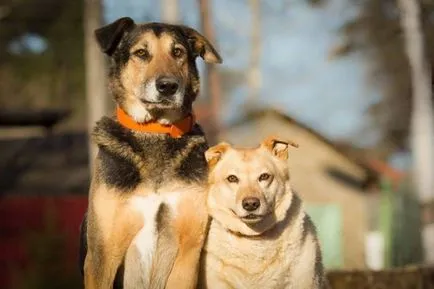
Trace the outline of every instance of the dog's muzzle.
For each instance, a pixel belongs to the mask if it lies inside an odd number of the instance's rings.
[[[156,88],[159,93],[159,98],[161,98],[161,100],[172,100],[173,96],[178,92],[179,86],[179,82],[176,78],[172,77],[161,77],[156,80]]]
[[[173,76],[169,76],[165,75],[151,80],[147,82],[141,87],[144,89],[139,91],[140,99],[142,103],[146,105],[148,109],[158,108],[162,109],[167,108],[177,108],[181,106],[184,100],[184,87],[180,79]]]

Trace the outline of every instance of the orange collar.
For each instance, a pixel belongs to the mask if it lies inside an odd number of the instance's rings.
[[[165,125],[158,123],[154,122],[146,123],[138,123],[128,115],[118,106],[116,111],[118,122],[125,127],[136,131],[152,133],[162,133],[167,134],[174,138],[178,138],[191,131],[195,123],[195,118],[193,114],[189,115],[183,119],[173,124],[169,125]]]

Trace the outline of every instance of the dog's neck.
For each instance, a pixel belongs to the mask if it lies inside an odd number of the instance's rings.
[[[143,123],[138,123],[123,110],[119,107],[117,107],[116,112],[117,119],[121,125],[125,127],[134,131],[149,133],[158,133],[165,134],[169,135],[174,138],[178,138],[190,132],[193,128],[195,123],[195,118],[193,113],[189,114],[184,118],[178,121],[171,124],[162,124],[158,122],[154,121]]]

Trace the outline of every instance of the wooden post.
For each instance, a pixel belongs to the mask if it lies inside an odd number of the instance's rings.
[[[162,0],[161,2],[160,0],[161,6],[161,15],[162,21],[168,23],[175,24],[179,22],[178,11],[178,0]]]
[[[86,88],[87,110],[88,108],[87,121],[88,133],[91,132],[95,124],[107,111],[107,94],[106,77],[105,59],[96,42],[94,36],[94,30],[102,26],[102,5],[100,0],[85,0],[84,13],[85,59]],[[96,156],[97,150],[96,146],[89,141],[89,160],[91,167]]]
[[[398,3],[401,13],[401,24],[405,39],[405,47],[410,67],[412,86],[412,105],[411,128],[411,142],[413,157],[413,182],[417,189],[420,202],[424,210],[433,210],[431,205],[434,199],[434,121],[432,95],[431,72],[425,53],[425,49],[419,3],[417,0],[399,0]],[[429,264],[434,264],[434,222],[422,219],[423,223],[422,236],[424,251],[425,262]],[[424,215],[428,215],[425,211]]]
[[[251,11],[251,41],[250,50],[251,48],[248,76],[248,82],[250,90],[249,92],[247,105],[258,99],[260,91],[261,85],[261,72],[260,68],[261,46],[261,21],[260,0],[249,0]]]
[[[210,64],[206,64],[206,81],[207,85],[206,94],[210,97],[211,101],[211,107],[213,122],[214,126],[217,131],[213,132],[213,135],[217,135],[221,127],[220,121],[218,113],[221,107],[221,88],[219,75],[216,67]],[[202,31],[205,37],[207,37],[210,42],[214,44],[216,43],[215,33],[213,28],[211,15],[209,7],[209,0],[198,0],[200,12],[201,26]]]

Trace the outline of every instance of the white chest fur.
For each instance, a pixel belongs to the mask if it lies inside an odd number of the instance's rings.
[[[176,216],[177,212],[177,207],[180,195],[180,192],[169,192],[162,194],[152,194],[144,196],[135,196],[130,199],[129,203],[132,209],[140,213],[143,218],[143,227],[137,234],[133,240],[127,252],[125,259],[124,284],[124,289],[135,288],[148,288],[149,284],[149,277],[151,273],[153,259],[153,255],[156,249],[158,237],[156,218],[160,207],[163,203],[169,206],[172,215]]]
[[[289,260],[283,256],[285,253],[278,240],[255,240],[239,237],[227,232],[214,222],[212,222],[205,248],[206,256],[206,268],[207,288],[282,288],[279,283],[283,283],[282,272],[287,270]],[[218,284],[221,282],[225,284]]]
[[[214,289],[238,288],[291,289],[298,289],[317,288],[312,285],[314,278],[314,269],[316,250],[312,233],[307,231],[303,241],[302,228],[302,217],[300,215],[291,229],[285,228],[278,237],[264,238],[247,238],[230,233],[216,222],[212,220],[204,250],[204,275],[206,280],[201,280],[206,285],[201,288]]]

